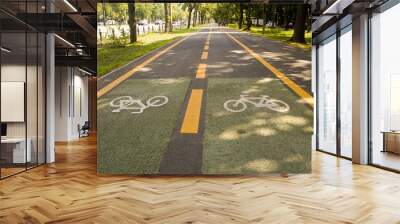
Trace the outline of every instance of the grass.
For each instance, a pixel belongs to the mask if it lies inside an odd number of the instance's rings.
[[[311,50],[311,43],[312,37],[311,32],[307,32],[305,35],[306,44],[299,43],[291,41],[290,40],[293,34],[293,29],[286,30],[282,28],[267,28],[266,27],[264,35],[262,32],[262,27],[256,27],[252,26],[250,32],[257,35],[258,35],[275,40],[277,40],[299,48],[307,50]],[[238,25],[236,24],[229,24],[228,27],[234,29],[238,29]]]
[[[311,143],[313,111],[298,101],[298,97],[284,86],[278,80],[269,78],[237,78],[231,79],[215,78],[209,79],[208,88],[206,127],[203,154],[203,174],[243,174],[288,172],[289,173],[311,173]],[[246,111],[235,113],[224,110],[224,102],[231,99],[237,99],[241,93],[253,96],[268,95],[273,98],[282,100],[290,105],[290,111],[286,113],[275,112],[265,108],[257,108],[249,104]]]
[[[189,84],[189,79],[131,79],[126,81],[117,88],[98,100],[98,172],[105,174],[158,174],[160,164],[171,135],[178,119],[179,111]],[[126,95],[132,96],[145,102],[151,97],[156,96],[166,96],[170,99],[168,103],[160,107],[149,108],[140,114],[133,114],[128,110],[123,110],[118,113],[112,113],[109,104],[111,100],[117,97]]]
[[[200,28],[192,28],[190,29],[186,29],[178,30],[168,33],[151,33],[137,37],[139,38],[137,43],[129,44],[124,44],[121,46],[116,47],[114,43],[113,44],[111,40],[107,40],[102,44],[98,46],[98,55],[97,59],[98,77],[102,76],[115,69],[128,63],[136,58],[146,54],[151,51],[165,45],[179,37],[181,37],[197,31]],[[119,42],[129,42],[126,40],[122,40]]]

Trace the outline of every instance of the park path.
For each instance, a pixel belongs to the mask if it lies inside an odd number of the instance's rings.
[[[204,164],[204,137],[207,123],[208,87],[210,80],[227,79],[269,79],[280,80],[279,89],[290,89],[287,93],[298,100],[293,100],[306,110],[313,106],[310,89],[311,81],[311,72],[310,53],[301,49],[297,49],[279,42],[269,40],[246,33],[220,27],[212,26],[202,29],[193,35],[177,40],[130,63],[126,66],[109,74],[99,80],[98,88],[98,95],[100,99],[119,89],[130,81],[137,80],[189,80],[188,87],[180,106],[175,125],[170,134],[170,138],[163,152],[158,169],[160,174],[201,174]],[[129,89],[124,95],[132,95]],[[153,91],[150,87],[149,92]]]

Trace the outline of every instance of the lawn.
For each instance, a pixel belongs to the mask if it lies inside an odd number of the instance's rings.
[[[179,79],[130,79],[121,84],[120,86],[104,96],[98,99],[98,172],[104,174],[155,174],[159,172],[160,164],[172,133],[177,123],[180,109],[182,104],[189,84],[189,80],[181,78]],[[111,111],[116,108],[110,107],[110,102],[118,96],[131,96],[145,103],[152,97],[157,96],[166,96],[170,100],[165,105],[158,107],[150,107],[146,109],[141,113],[132,114],[130,110],[121,110],[119,113]]]
[[[191,33],[195,32],[200,28],[192,28],[190,29],[186,29],[178,30],[168,33],[151,33],[138,37],[138,42],[131,44],[124,44],[121,46],[117,46],[109,40],[102,45],[98,45],[97,58],[97,63],[98,75],[99,77],[106,74],[114,69],[124,65],[133,60],[153,50],[163,46],[179,37],[185,36]]]
[[[229,79],[219,78],[211,78],[208,83],[207,112],[203,154],[203,174],[243,174],[288,172],[289,173],[311,173],[311,143],[313,111],[300,102],[298,97],[284,86],[279,80],[270,78],[233,78]],[[282,100],[290,106],[289,112],[278,112],[262,107],[256,107],[248,103],[247,109],[242,112],[228,112],[224,107],[225,102],[232,99],[238,99],[241,94],[253,96],[268,95],[272,98]]]
[[[311,32],[307,32],[305,35],[306,44],[297,43],[289,40],[293,34],[293,29],[286,30],[282,28],[271,28],[269,27],[265,29],[265,33],[263,35],[262,31],[262,27],[258,27],[252,26],[250,32],[254,34],[258,35],[275,40],[278,40],[286,43],[293,46],[304,49],[309,50],[311,50],[311,41],[312,37]],[[234,29],[238,29],[238,25],[236,24],[229,24],[228,27]]]

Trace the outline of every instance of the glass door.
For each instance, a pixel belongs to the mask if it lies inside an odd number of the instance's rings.
[[[336,142],[336,102],[337,89],[336,82],[337,73],[336,64],[336,51],[337,53],[336,44],[336,35],[334,35],[319,44],[317,54],[318,60],[317,64],[318,68],[317,74],[318,78],[318,90],[317,94],[318,100],[317,109],[318,113],[317,115],[318,129],[318,149],[329,153],[336,154],[337,147]]]

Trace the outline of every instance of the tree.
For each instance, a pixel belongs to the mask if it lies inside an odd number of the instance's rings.
[[[304,4],[297,6],[296,20],[295,21],[294,28],[294,32],[292,37],[291,40],[292,41],[300,43],[305,43],[305,38],[306,22],[308,11],[308,5]]]
[[[251,28],[252,23],[251,18],[251,5],[249,2],[248,5],[246,13],[246,17],[247,23],[246,21],[246,26],[245,30],[250,30]]]
[[[165,19],[164,32],[168,32],[169,21],[168,4],[166,3],[164,3],[164,17]]]
[[[193,23],[194,28],[197,24],[197,18],[198,12],[197,7],[198,7],[196,3],[194,3],[193,16],[193,20],[192,18],[193,22]]]
[[[130,30],[130,43],[133,43],[137,41],[136,23],[135,7],[135,3],[129,3],[128,6],[128,18],[129,16],[128,22]]]
[[[188,21],[187,28],[189,29],[191,25],[192,14],[194,7],[194,3],[184,3],[183,5],[183,9],[187,9],[188,13]]]
[[[267,4],[263,3],[263,24],[262,33],[264,34],[265,33],[266,19],[267,19],[266,16],[266,5]]]
[[[244,10],[243,3],[240,3],[239,8],[239,16],[238,25],[239,29],[242,29],[243,20],[243,16]]]
[[[170,3],[168,5],[169,22],[168,26],[169,24],[169,28],[168,31],[171,32],[172,32],[173,29],[172,24],[172,7]]]

